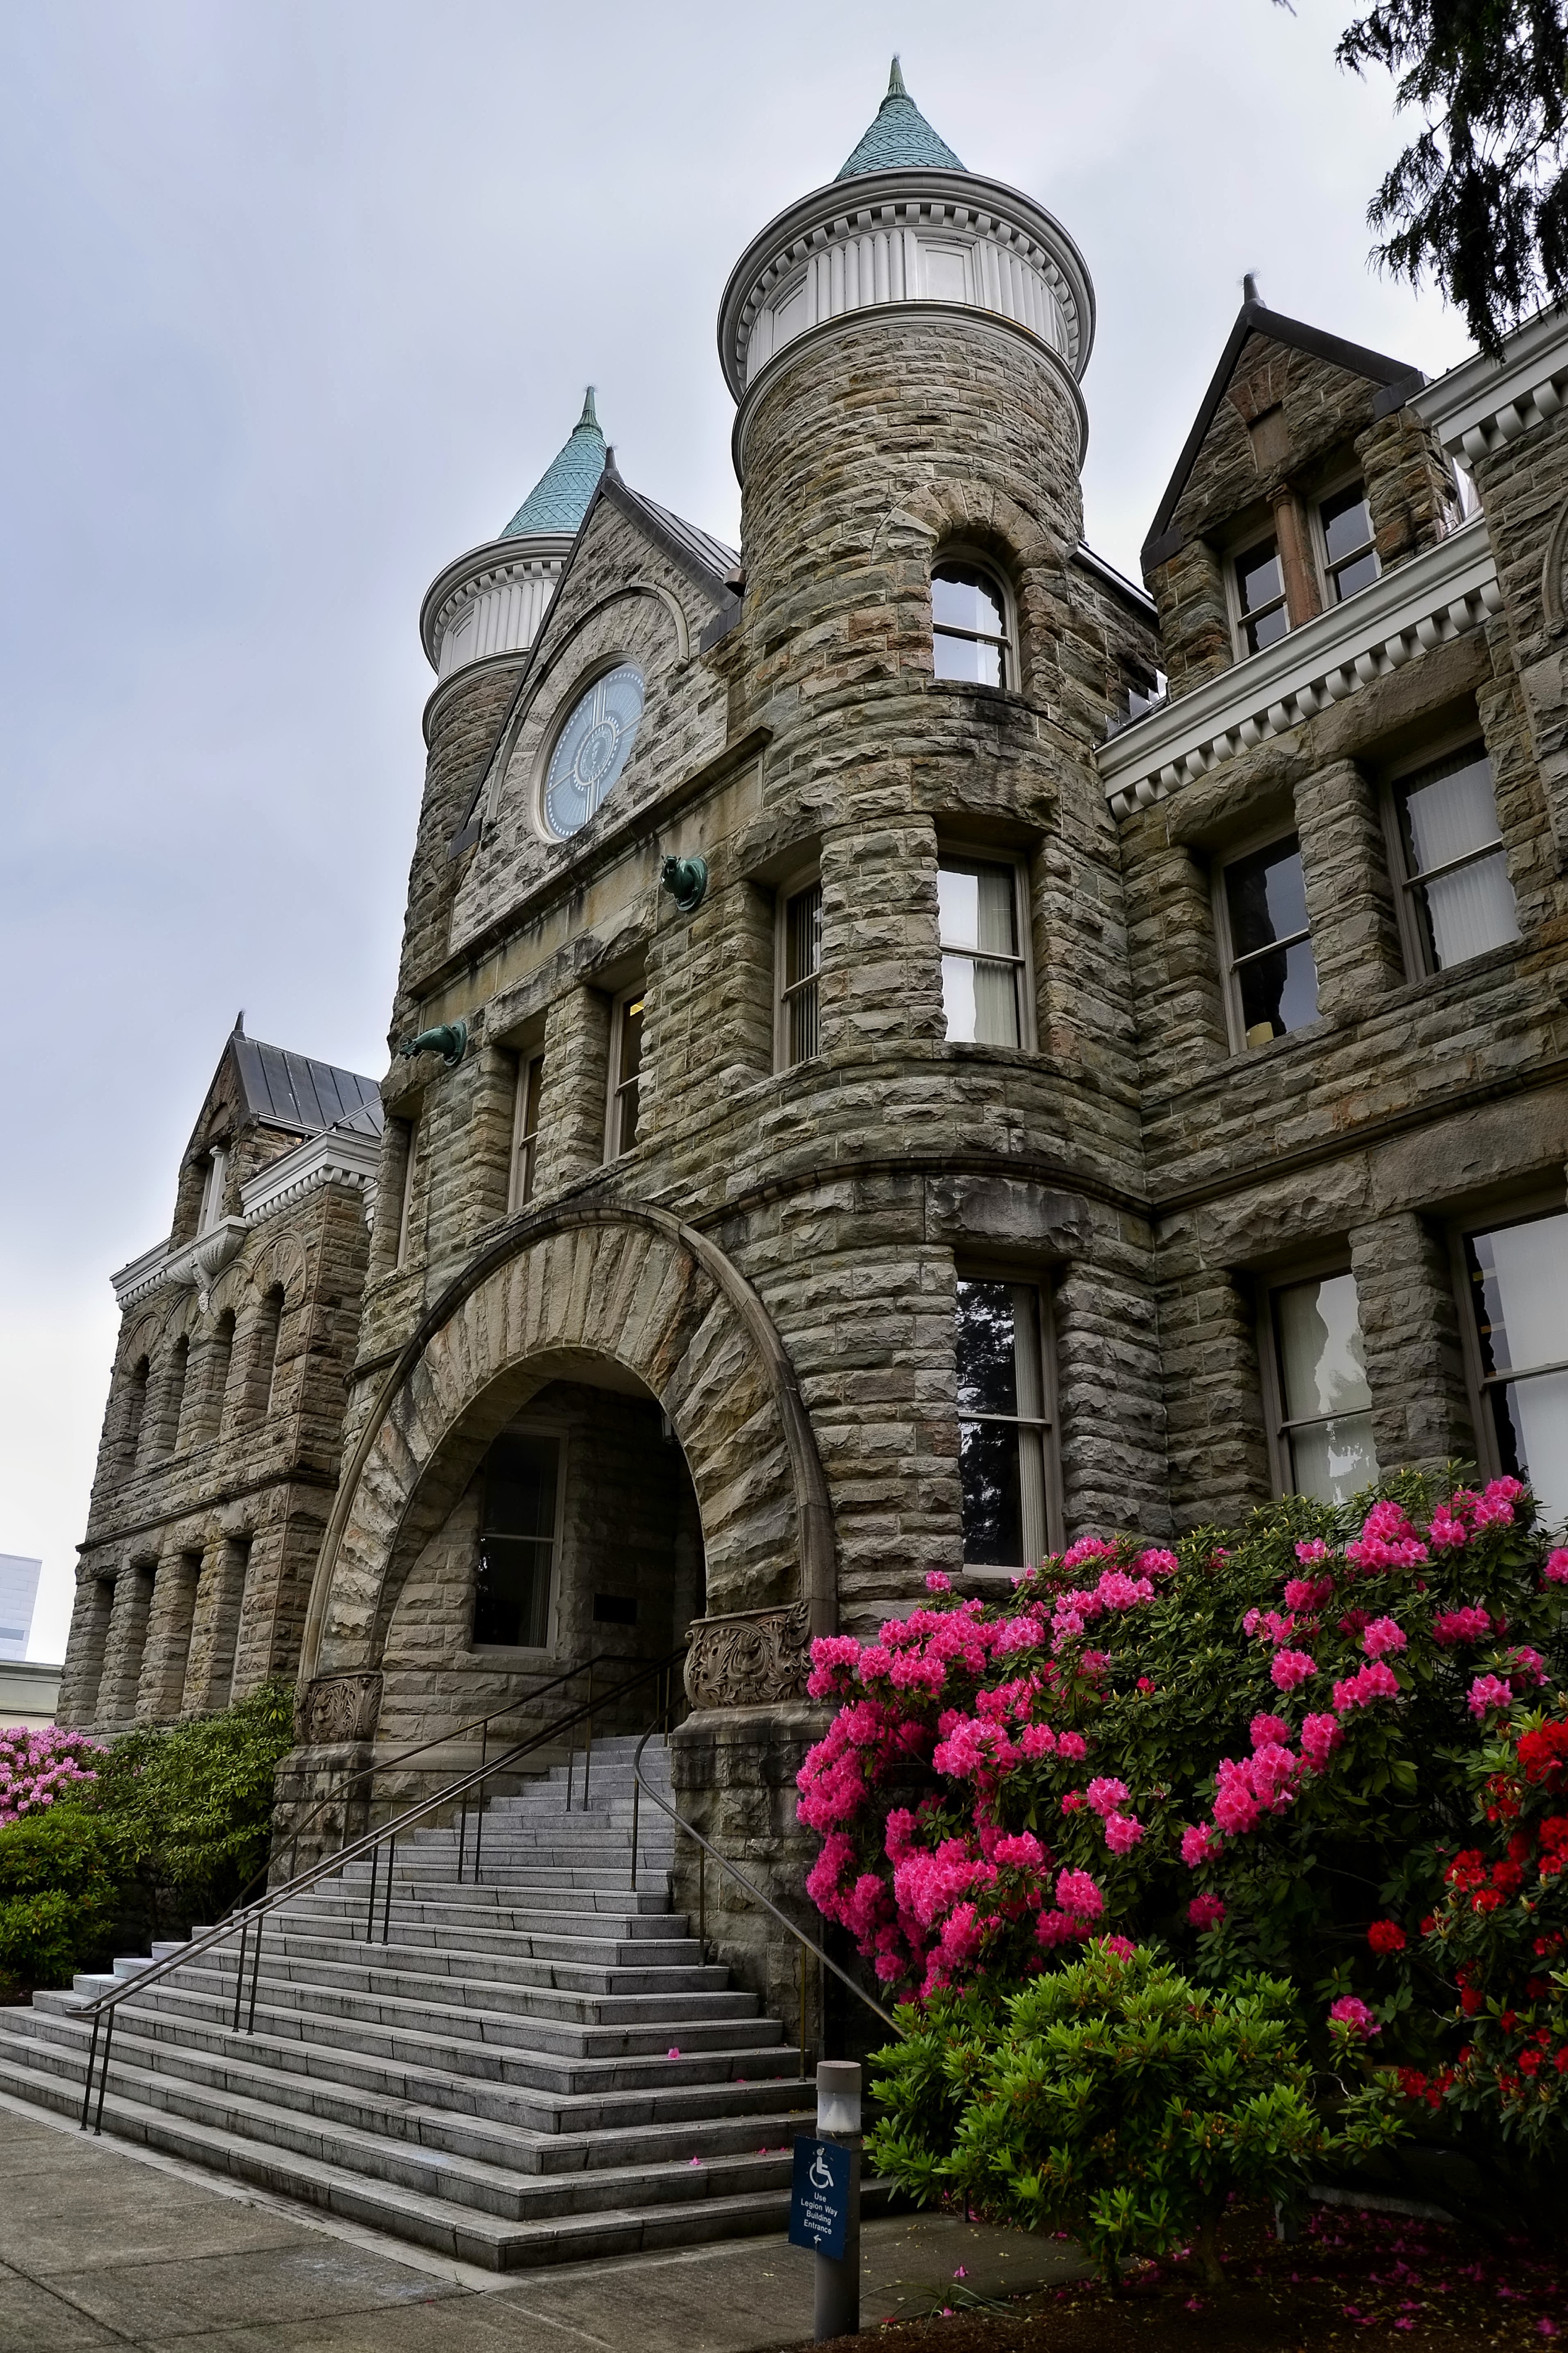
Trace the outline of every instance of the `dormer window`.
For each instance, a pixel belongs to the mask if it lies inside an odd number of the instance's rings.
[[[1283,569],[1277,540],[1271,537],[1236,558],[1235,568],[1243,654],[1257,653],[1281,638],[1289,630]]]
[[[212,1146],[204,1175],[204,1184],[197,1227],[198,1236],[208,1232],[222,1219],[226,1182],[228,1155],[226,1145],[218,1145]]]
[[[1339,603],[1373,583],[1381,574],[1364,484],[1357,480],[1321,501],[1318,512],[1323,538],[1325,585],[1329,603]]]
[[[994,576],[973,564],[944,560],[932,568],[932,617],[935,677],[1004,689],[1014,684],[1004,591]]]

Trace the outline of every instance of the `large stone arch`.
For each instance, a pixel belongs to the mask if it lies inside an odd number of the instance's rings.
[[[543,1384],[608,1358],[636,1375],[662,1406],[686,1456],[698,1500],[708,1561],[709,1609],[688,1667],[693,1698],[710,1701],[781,1698],[797,1688],[808,1641],[834,1625],[836,1582],[830,1504],[808,1419],[784,1346],[756,1293],[714,1243],[658,1209],[624,1202],[539,1212],[512,1227],[434,1303],[391,1367],[346,1463],[312,1589],[301,1664],[302,1687],[364,1685],[375,1676],[395,1599],[415,1556],[458,1495],[492,1437]]]

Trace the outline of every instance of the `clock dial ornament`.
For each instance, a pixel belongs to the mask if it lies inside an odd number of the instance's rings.
[[[644,706],[644,679],[636,667],[626,663],[600,677],[577,701],[559,734],[547,769],[543,795],[543,813],[547,828],[557,839],[571,837],[592,818],[618,779],[630,754]]]

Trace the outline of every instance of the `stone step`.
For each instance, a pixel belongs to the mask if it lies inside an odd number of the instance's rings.
[[[689,1934],[689,1916],[650,1903],[641,1909],[576,1903],[563,1907],[559,1901],[515,1905],[505,1900],[503,1892],[466,1882],[446,1900],[411,1896],[395,1886],[391,1919],[459,1934],[566,1933],[634,1938],[683,1937]],[[287,1921],[329,1917],[357,1925],[362,1935],[369,1914],[366,1894],[351,1900],[327,1884],[289,1899],[269,1916]]]
[[[405,1947],[399,1940],[358,1942],[321,1937],[268,1925],[263,1942],[262,1975],[332,1986],[395,1980],[413,1999],[439,1986],[447,1989],[445,1999],[468,2002],[513,1992],[562,1994],[603,2002],[647,1997],[659,2000],[693,1995],[735,2004],[750,1999],[731,1990],[728,1968],[694,1960],[684,1966],[658,1967],[635,1961],[625,1967],[535,1958],[522,1953],[482,1955],[464,1949]],[[231,1974],[240,1959],[237,1939],[190,1965]]]
[[[715,2242],[723,2238],[782,2230],[788,2220],[789,2187],[728,2196],[714,2168],[696,2167],[686,2200],[558,2216],[532,2222],[510,2222],[435,2196],[366,2179],[343,2168],[271,2149],[112,2094],[105,2101],[104,2127],[111,2133],[362,2224],[488,2269],[504,2271]],[[34,2075],[7,2063],[0,2063],[0,2088],[67,2115],[77,2111],[80,2096],[69,2084]],[[876,2184],[862,2211],[875,2211],[881,2200]]]
[[[616,1936],[547,1931],[502,1930],[462,1925],[460,1947],[449,1940],[458,1932],[402,1917],[395,1903],[390,1922],[392,1945],[405,1952],[427,1954],[463,1951],[480,1963],[489,1955],[614,1968],[678,1968],[701,1965],[701,1951],[697,1938],[677,1935],[658,1940],[648,1935]],[[312,1939],[326,1948],[365,1943],[365,1915],[312,1910],[302,1904],[284,1906],[268,1917],[264,1936],[268,1943],[279,1934],[288,1939]],[[230,1944],[214,1948],[216,1952],[237,1952],[237,1934]],[[379,1942],[381,1918],[374,1926]]]
[[[742,2153],[778,2138],[780,2117],[810,2118],[814,2087],[794,2072],[761,2081],[735,2077],[723,2084],[682,2084],[682,2069],[671,2063],[668,2088],[658,2095],[622,2093],[599,2099],[551,2097],[433,2073],[348,2066],[335,2054],[331,2067],[293,2068],[299,2050],[262,2036],[227,2035],[207,2049],[168,2044],[137,2032],[132,2021],[116,2026],[112,2062],[221,2094],[230,2093],[344,2124],[414,2137],[421,2143],[535,2171],[563,2171],[633,2161],[639,2151],[672,2158],[706,2147]],[[79,2080],[89,2045],[89,2026],[80,2020],[29,2010],[16,2012],[0,2026],[0,2042],[29,2043],[26,2062]]]

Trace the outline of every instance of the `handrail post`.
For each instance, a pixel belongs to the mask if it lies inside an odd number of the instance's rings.
[[[373,1845],[371,1852],[372,1873],[364,1941],[368,1944],[373,1940],[380,1851],[379,1845]]]
[[[247,2035],[253,2035],[258,1993],[258,1978],[264,1922],[262,1915],[258,1915],[256,1926],[257,1931],[253,1951],[251,1982],[246,2031]]]
[[[705,1848],[699,1843],[699,1927],[700,1960],[705,1966],[707,1959],[705,1867],[706,1854]]]
[[[485,1816],[485,1804],[481,1787],[476,1792],[476,1832],[474,1863],[474,1883],[477,1886],[479,1883],[482,1838]],[[481,1729],[481,1779],[488,1770],[488,1717]]]
[[[382,1941],[384,1947],[389,1940],[389,1921],[396,1844],[396,1835],[395,1831],[390,1840],[388,1849],[386,1879],[383,1910],[383,1929]]]
[[[588,1685],[583,1804],[584,1810],[587,1810],[589,1803],[589,1784],[591,1769],[593,1737],[594,1676],[593,1663],[591,1660],[588,1668]]]
[[[634,1770],[632,1836],[631,1864],[631,1891],[637,1893],[638,1871],[638,1839],[640,1781]]]
[[[92,2030],[79,2129],[84,2132],[88,2129],[95,2067],[97,2059],[100,2030],[102,2023],[102,2013],[95,2010],[92,2021]]]
[[[457,1879],[459,1885],[463,1884],[468,1796],[468,1789],[465,1787],[462,1796],[460,1814]]]
[[[232,2031],[238,2032],[240,2010],[250,1923],[248,1914],[243,1921],[237,1966]]]
[[[116,2008],[111,2004],[107,2011],[101,2071],[100,2075],[98,2098],[94,2126],[94,2136],[101,2136],[103,2110],[109,2075],[110,2052]]]
[[[803,2081],[806,2075],[807,2059],[806,1981],[807,1977],[805,1943],[802,1941],[798,1947],[799,1963],[798,1978],[800,2069]]]

